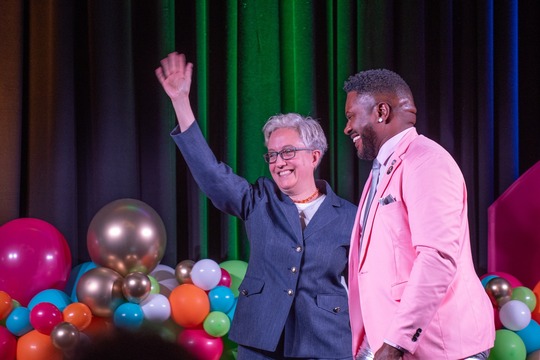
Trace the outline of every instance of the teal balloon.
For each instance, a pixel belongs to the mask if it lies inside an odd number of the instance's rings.
[[[41,303],[46,302],[50,303],[54,305],[62,312],[68,305],[72,303],[71,298],[64,292],[60,290],[54,289],[48,289],[40,292],[33,297],[30,301],[27,308],[31,311],[35,305]]]
[[[521,286],[513,288],[511,296],[512,300],[518,300],[526,304],[529,309],[531,312],[535,309],[537,302],[536,296],[535,295],[533,291],[528,288],[523,286]]]
[[[223,286],[217,286],[208,293],[211,311],[220,311],[226,313],[230,311],[233,306],[235,302],[235,297],[231,289],[227,287]]]
[[[492,348],[488,360],[526,360],[527,353],[525,345],[521,338],[514,332],[510,330],[505,329],[501,329],[496,331],[496,335],[494,347]]]
[[[71,297],[72,302],[79,302],[77,297],[76,290],[77,284],[81,276],[87,271],[97,267],[96,263],[90,262],[85,262],[76,266],[71,270],[69,278],[65,288],[65,293]]]
[[[485,288],[487,284],[491,279],[499,277],[500,276],[493,275],[489,275],[485,277],[481,280],[481,283],[483,287],[484,288]]]
[[[116,308],[114,312],[113,319],[114,324],[118,327],[123,329],[132,330],[136,330],[140,328],[143,323],[144,318],[144,314],[140,305],[139,304],[131,303],[127,302],[122,304]]]
[[[231,323],[229,317],[225,313],[218,311],[213,311],[208,314],[203,323],[203,327],[207,334],[214,337],[221,337],[227,334],[230,328]]]
[[[16,336],[21,336],[33,329],[33,327],[30,322],[30,310],[25,307],[18,307],[13,309],[6,319],[6,327],[9,331],[11,333]]]
[[[524,344],[528,354],[535,351],[540,350],[540,326],[535,320],[531,320],[528,326],[523,329],[515,332],[520,337]]]

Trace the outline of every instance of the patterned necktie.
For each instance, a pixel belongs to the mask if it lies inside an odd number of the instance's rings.
[[[362,245],[363,236],[365,231],[364,231],[367,220],[372,202],[375,195],[378,183],[379,173],[381,164],[375,158],[372,167],[372,174],[371,183],[369,191],[368,196],[365,202],[364,211],[362,222],[362,232],[360,240],[359,248],[359,252],[360,252]]]

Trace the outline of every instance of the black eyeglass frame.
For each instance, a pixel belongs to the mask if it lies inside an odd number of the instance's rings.
[[[314,151],[314,149],[308,148],[301,148],[291,147],[289,148],[285,148],[278,152],[274,151],[263,154],[263,158],[268,164],[272,164],[276,162],[279,155],[284,160],[288,160],[292,159],[296,156],[296,152],[299,151]]]

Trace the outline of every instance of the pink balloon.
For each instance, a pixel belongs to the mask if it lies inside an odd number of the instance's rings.
[[[0,325],[0,360],[14,360],[16,353],[16,343],[17,345],[16,337],[12,334],[4,327]]]
[[[218,284],[218,286],[221,286],[230,287],[232,280],[230,275],[228,271],[222,268],[221,269],[221,278]]]
[[[63,322],[63,315],[61,311],[54,305],[47,302],[43,302],[39,303],[33,307],[30,313],[30,322],[34,329],[41,333],[46,335],[50,335],[52,331],[59,323]]]
[[[23,306],[27,306],[32,297],[43,290],[50,289],[64,290],[71,268],[71,255],[69,247],[63,235],[52,225],[44,221],[33,218],[19,218],[11,221],[0,227],[0,278],[0,289],[6,292]]]
[[[177,342],[191,355],[198,360],[219,360],[222,354],[224,345],[223,344],[223,339],[209,336],[204,329],[184,329],[178,336]]]

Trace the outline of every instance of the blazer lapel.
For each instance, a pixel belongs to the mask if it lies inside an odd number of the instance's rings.
[[[367,219],[365,229],[361,230],[365,232],[363,238],[358,270],[360,270],[364,262],[366,254],[367,253],[371,238],[371,234],[373,222],[380,205],[378,200],[380,199],[385,192],[396,170],[402,164],[402,157],[411,143],[418,135],[416,129],[413,129],[401,140],[393,154],[389,158],[387,163],[385,172],[380,174],[379,182],[376,193],[373,200],[370,212]],[[366,188],[369,189],[369,187],[366,187],[363,192],[361,205],[362,204],[366,195]]]

